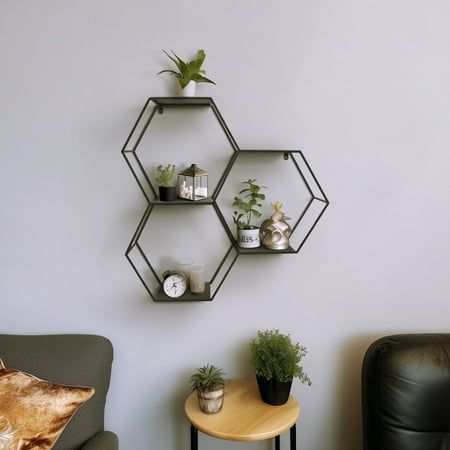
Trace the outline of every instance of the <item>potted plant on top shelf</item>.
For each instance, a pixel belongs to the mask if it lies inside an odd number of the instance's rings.
[[[238,245],[243,248],[256,248],[260,246],[259,227],[251,224],[252,217],[258,218],[261,217],[261,212],[257,209],[262,207],[262,203],[265,199],[265,195],[261,191],[264,187],[256,184],[257,179],[250,179],[242,183],[248,186],[241,190],[238,195],[234,197],[233,206],[239,210],[233,212],[233,221],[237,227],[238,239]]]
[[[172,164],[167,164],[166,166],[160,165],[157,168],[159,174],[156,179],[156,183],[159,188],[159,197],[161,201],[175,201],[175,190],[174,177],[176,166]]]
[[[224,396],[224,380],[223,378],[224,372],[213,365],[207,364],[206,365],[196,369],[195,373],[190,377],[191,389],[196,391],[200,409],[207,414],[213,414],[217,413],[222,409]]]
[[[311,380],[305,372],[300,363],[303,358],[307,353],[307,349],[298,343],[293,343],[289,335],[282,334],[276,329],[271,330],[258,331],[256,338],[252,339],[250,343],[251,357],[252,364],[256,374],[257,382],[261,397],[264,402],[273,405],[280,405],[286,403],[289,397],[292,382],[294,377],[297,377],[302,383],[311,384]]]
[[[178,70],[166,69],[159,72],[158,75],[162,73],[168,73],[174,76],[178,80],[179,94],[182,96],[194,96],[195,94],[196,83],[208,83],[215,84],[215,82],[206,77],[206,71],[201,68],[206,56],[205,50],[198,50],[197,53],[196,58],[190,61],[186,62],[181,59],[172,51],[173,56],[172,56],[164,50],[163,51],[167,56],[176,66]]]

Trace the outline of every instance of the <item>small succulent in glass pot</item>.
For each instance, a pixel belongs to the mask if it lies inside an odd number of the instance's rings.
[[[206,365],[196,369],[196,370],[189,380],[192,390],[196,391],[200,409],[207,414],[213,414],[218,413],[222,409],[224,397],[224,380],[223,378],[224,372],[213,365],[207,364]]]

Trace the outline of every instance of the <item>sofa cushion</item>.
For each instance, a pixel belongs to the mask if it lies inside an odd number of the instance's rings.
[[[2,422],[0,432],[0,438],[8,442],[8,448],[22,450],[32,449],[39,450],[51,449],[69,421],[79,408],[94,395],[95,389],[88,387],[61,385],[42,380],[32,375],[14,369],[6,369],[0,359],[0,415]]]
[[[58,440],[53,450],[79,450],[83,444],[104,429],[104,409],[110,380],[111,366],[113,358],[113,349],[110,341],[102,336],[90,335],[0,335],[0,357],[4,360],[8,367],[30,373],[42,379],[51,380],[59,384],[72,385],[91,386],[95,388],[95,394],[77,413],[70,422]]]

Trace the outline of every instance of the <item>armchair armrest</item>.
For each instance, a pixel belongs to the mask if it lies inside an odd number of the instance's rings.
[[[119,444],[117,435],[114,432],[104,431],[97,434],[88,441],[82,446],[81,450],[119,450]]]

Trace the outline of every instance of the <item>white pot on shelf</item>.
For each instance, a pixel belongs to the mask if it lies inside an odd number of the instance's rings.
[[[238,229],[238,246],[242,248],[256,248],[260,246],[260,238],[259,234],[260,230],[258,227],[253,229]]]
[[[195,96],[196,84],[196,82],[192,80],[187,84],[188,85],[184,88],[181,88],[181,86],[178,82],[178,87],[179,95],[184,97],[188,97]]]

